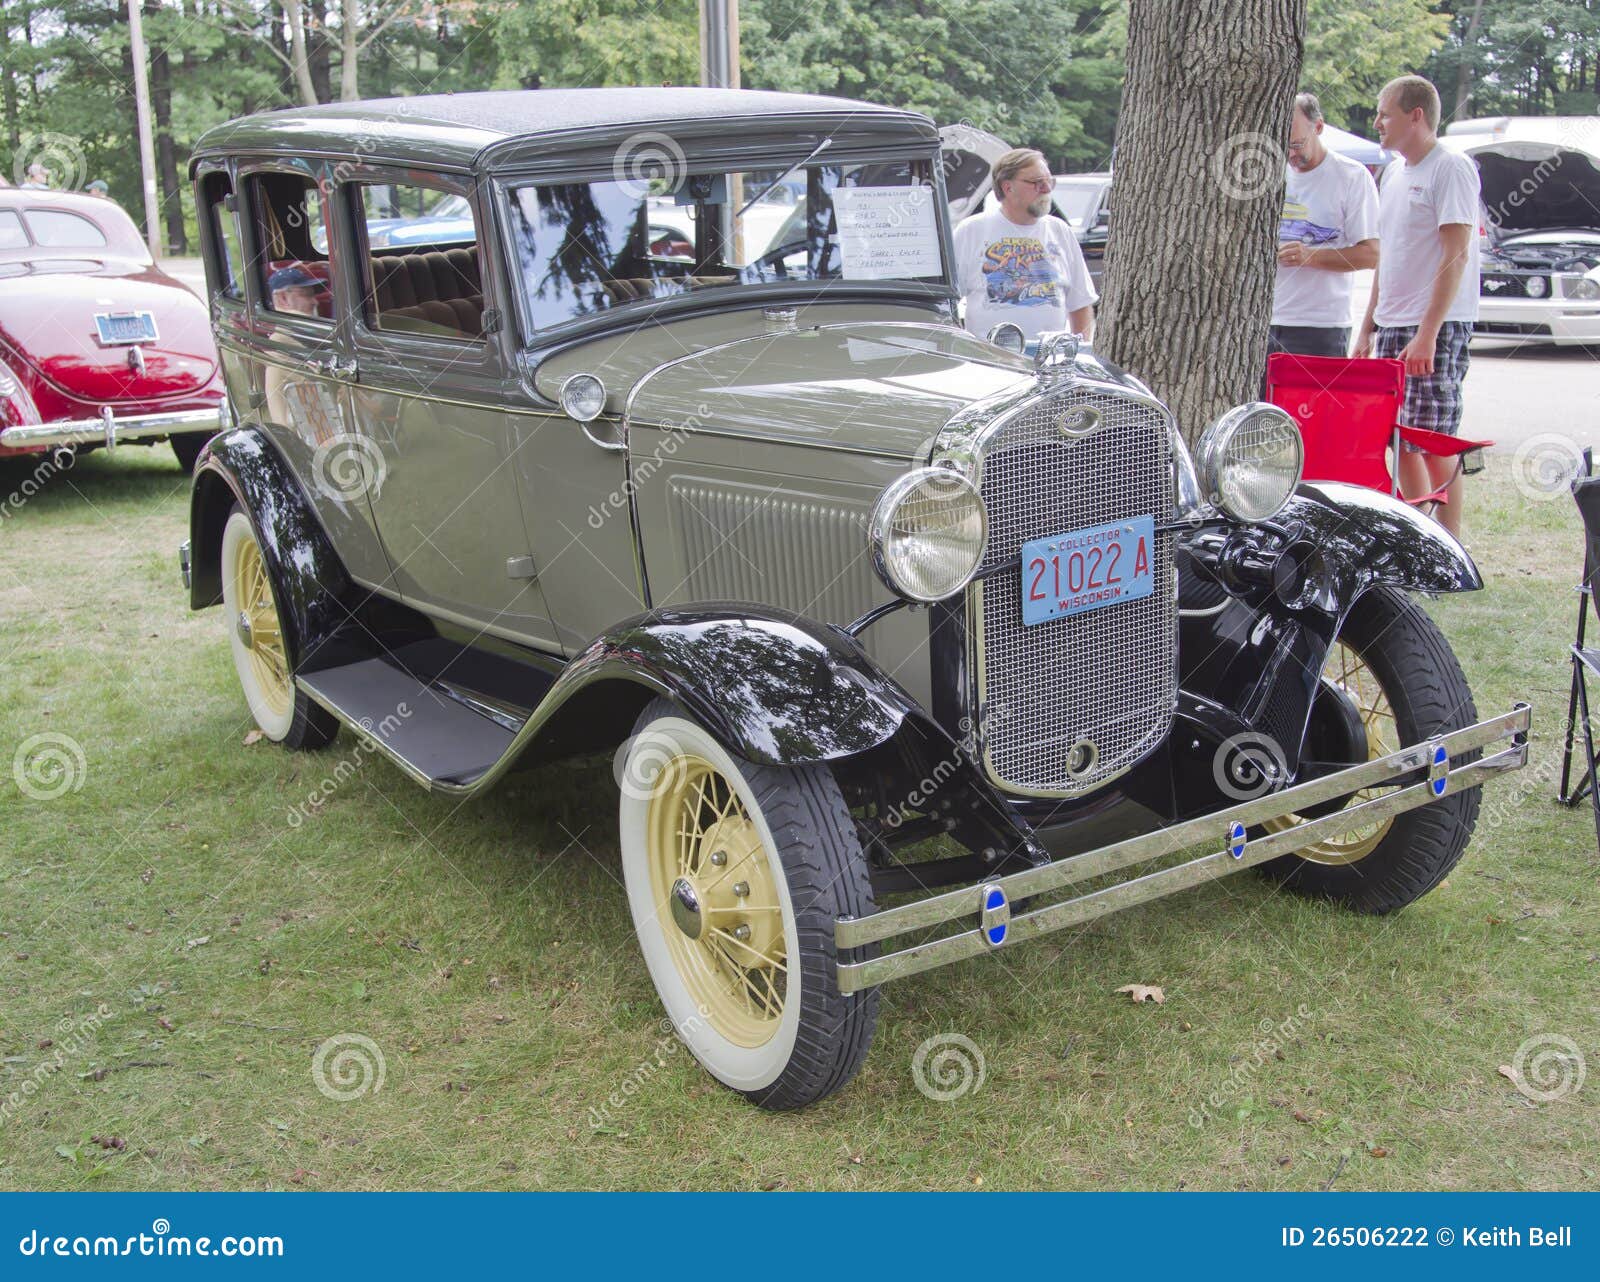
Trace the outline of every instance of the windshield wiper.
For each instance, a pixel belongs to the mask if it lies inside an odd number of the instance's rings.
[[[831,145],[831,138],[824,138],[810,154],[781,173],[777,178],[754,197],[747,201],[735,214],[735,218],[740,217],[753,206],[774,190],[793,174],[807,165]]]

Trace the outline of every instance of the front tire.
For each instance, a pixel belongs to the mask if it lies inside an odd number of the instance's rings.
[[[876,1028],[877,991],[842,995],[836,984],[835,918],[874,910],[868,867],[849,812],[829,767],[762,767],[732,757],[707,731],[660,698],[646,708],[619,757],[621,856],[630,909],[649,973],[677,1034],[712,1076],[766,1109],[804,1107],[843,1087],[861,1067]]]
[[[225,523],[220,557],[224,610],[235,667],[254,721],[268,739],[294,749],[312,749],[324,746],[336,736],[338,723],[328,712],[310,700],[293,682],[291,650],[271,573],[247,514],[236,504]]]
[[[1369,759],[1475,723],[1477,715],[1470,687],[1448,642],[1430,618],[1402,592],[1386,586],[1367,591],[1357,602],[1347,618],[1323,671],[1323,680],[1355,705],[1367,730]],[[1335,901],[1363,913],[1386,914],[1412,903],[1437,885],[1459,861],[1473,832],[1480,803],[1480,789],[1470,789],[1396,815],[1340,839],[1323,842],[1261,866],[1262,872],[1298,894]],[[1378,793],[1368,789],[1355,795],[1358,801]]]

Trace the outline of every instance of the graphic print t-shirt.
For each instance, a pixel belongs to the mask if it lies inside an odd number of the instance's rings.
[[[1000,209],[981,212],[962,221],[953,232],[958,285],[965,299],[967,330],[982,336],[1002,320],[1017,324],[1029,341],[1044,332],[1067,329],[1069,312],[1099,301],[1080,248],[1069,224],[1051,214],[1026,227],[1009,221]]]
[[[1285,203],[1279,229],[1279,244],[1298,242],[1313,248],[1346,248],[1378,235],[1378,190],[1363,164],[1329,150],[1315,168],[1305,173],[1287,166]],[[1344,328],[1351,325],[1353,273],[1303,266],[1277,268],[1272,325]]]

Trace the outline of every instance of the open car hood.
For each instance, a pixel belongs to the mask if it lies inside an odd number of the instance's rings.
[[[994,161],[1011,147],[994,135],[965,123],[943,127],[939,130],[948,204],[952,224],[979,210],[992,185],[991,172]]]
[[[1483,199],[1492,236],[1498,239],[1523,233],[1561,229],[1600,229],[1600,162],[1583,150],[1530,141],[1503,141],[1469,149],[1467,153],[1479,165]]]

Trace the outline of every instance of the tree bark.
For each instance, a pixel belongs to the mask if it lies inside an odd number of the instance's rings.
[[[165,222],[168,252],[180,256],[188,253],[177,153],[172,134],[172,80],[170,59],[165,45],[157,37],[149,46],[149,83],[156,149],[156,166],[161,195],[162,214]],[[157,33],[162,10],[159,0],[144,0],[143,11]]]
[[[359,18],[357,0],[341,0],[341,100],[347,102],[359,99],[358,66],[359,40]]]
[[[297,91],[303,105],[311,106],[319,104],[316,89],[313,82],[308,58],[304,14],[300,0],[281,0],[288,23],[290,34],[290,61]]]
[[[1472,11],[1462,38],[1462,54],[1459,66],[1454,107],[1450,119],[1463,119],[1468,117],[1474,80],[1473,52],[1481,22],[1483,0],[1474,0]]]
[[[1208,0],[1204,5],[1157,0],[1131,0],[1123,102],[1117,135],[1100,344],[1112,360],[1147,382],[1168,404],[1191,443],[1218,412],[1259,395],[1274,285],[1278,222],[1282,212],[1286,143],[1303,50],[1307,0]]]
[[[309,7],[311,26],[308,36],[308,57],[313,84],[318,102],[329,102],[333,101],[332,86],[330,44],[327,32],[327,0],[311,0]]]

